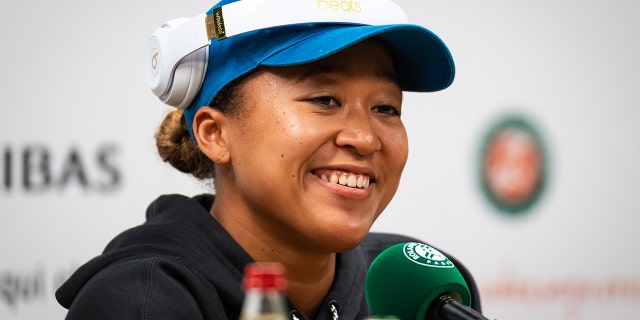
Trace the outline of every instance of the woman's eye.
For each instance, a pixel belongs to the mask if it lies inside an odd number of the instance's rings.
[[[391,116],[400,116],[401,113],[399,109],[395,107],[387,105],[382,105],[374,108],[373,111],[384,115]]]
[[[326,107],[339,106],[339,105],[338,101],[334,98],[330,96],[324,96],[322,97],[313,98],[312,100],[313,102],[324,107]]]

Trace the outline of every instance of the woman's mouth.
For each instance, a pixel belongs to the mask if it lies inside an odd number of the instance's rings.
[[[317,170],[314,172],[322,181],[328,182],[352,188],[365,189],[374,181],[368,175],[358,174],[337,170]]]

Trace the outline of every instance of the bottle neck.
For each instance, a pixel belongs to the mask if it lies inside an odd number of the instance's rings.
[[[242,320],[264,320],[268,319],[277,320],[283,320],[288,319],[288,314],[284,295],[281,291],[270,289],[265,290],[259,289],[248,289],[245,294],[245,299],[240,318]]]

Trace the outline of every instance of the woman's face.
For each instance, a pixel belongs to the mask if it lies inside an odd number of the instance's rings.
[[[263,68],[250,76],[241,89],[244,113],[231,119],[231,126],[226,129],[230,160],[225,166],[232,180],[218,187],[218,200],[233,206],[223,209],[238,220],[258,227],[255,235],[275,238],[279,241],[316,250],[341,251],[351,249],[363,240],[373,223],[390,201],[395,193],[407,158],[408,150],[406,131],[400,118],[402,92],[396,80],[393,62],[388,50],[378,41],[368,40],[322,60],[298,66]]]

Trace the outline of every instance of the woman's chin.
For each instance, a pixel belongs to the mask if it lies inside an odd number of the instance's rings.
[[[336,233],[329,238],[324,241],[324,245],[330,246],[332,252],[343,252],[348,251],[353,249],[362,243],[367,235],[369,230],[367,227],[362,229],[352,230]]]

